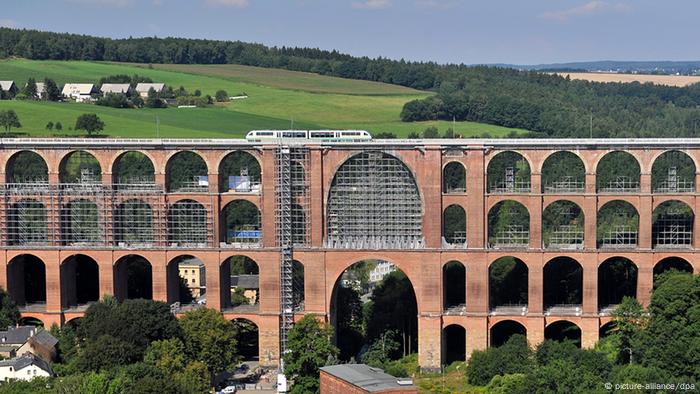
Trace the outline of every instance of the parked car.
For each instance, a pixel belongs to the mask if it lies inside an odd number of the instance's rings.
[[[231,385],[229,386],[228,386],[223,389],[222,389],[221,393],[226,394],[235,394],[237,391],[236,386]]]

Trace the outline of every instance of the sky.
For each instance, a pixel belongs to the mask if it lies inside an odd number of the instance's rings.
[[[700,13],[700,1],[693,0],[366,0],[1,0],[3,11],[0,15],[0,26],[94,35],[114,38],[152,36],[164,37],[169,36],[255,42],[273,46],[299,46],[338,50],[352,55],[450,63],[480,64],[487,63],[532,64],[603,60],[700,60],[697,45],[700,28],[697,18]]]

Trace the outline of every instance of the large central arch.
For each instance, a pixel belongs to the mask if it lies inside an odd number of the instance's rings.
[[[363,152],[352,157],[342,164],[335,174],[330,189],[328,201],[328,242],[331,247],[352,248],[375,247],[382,248],[413,247],[422,243],[422,206],[419,190],[413,175],[406,165],[394,156],[381,152]]]

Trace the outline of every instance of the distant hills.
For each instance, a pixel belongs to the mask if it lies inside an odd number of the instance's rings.
[[[692,75],[700,75],[700,61],[606,61],[575,62],[527,65],[506,64],[502,63],[498,64],[489,64],[492,66],[512,68],[523,70],[548,71],[577,71],[600,72],[638,73],[647,74],[671,74]]]

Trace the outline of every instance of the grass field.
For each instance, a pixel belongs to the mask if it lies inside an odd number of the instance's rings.
[[[681,87],[700,82],[700,76],[687,76],[665,75],[622,74],[611,73],[558,73],[559,75],[568,76],[572,79],[593,81],[594,82],[636,82],[645,83],[650,82],[655,84]]]
[[[23,125],[19,132],[32,136],[49,136],[53,134],[44,128],[48,121],[61,121],[64,127],[62,134],[71,134],[67,126],[73,126],[77,117],[83,113],[96,113],[106,122],[105,134],[115,137],[156,137],[156,115],[159,122],[159,135],[164,138],[207,138],[218,137],[239,138],[252,129],[288,129],[293,124],[295,128],[365,129],[371,132],[391,132],[399,136],[406,136],[412,132],[419,132],[430,126],[436,126],[442,131],[452,126],[452,122],[438,121],[433,122],[405,123],[400,121],[399,114],[405,102],[422,98],[431,94],[393,85],[344,79],[282,70],[228,65],[221,66],[153,65],[153,68],[142,65],[69,61],[36,61],[13,59],[0,62],[0,80],[16,80],[22,86],[30,76],[42,81],[44,77],[53,78],[59,85],[69,82],[97,82],[100,77],[117,74],[144,75],[174,87],[183,86],[189,91],[200,89],[203,93],[212,95],[221,88],[231,95],[245,92],[249,98],[207,108],[185,109],[112,109],[89,104],[0,101],[0,109],[15,109]],[[456,131],[466,137],[488,133],[493,136],[502,136],[509,133],[512,129],[471,122],[456,122]]]

